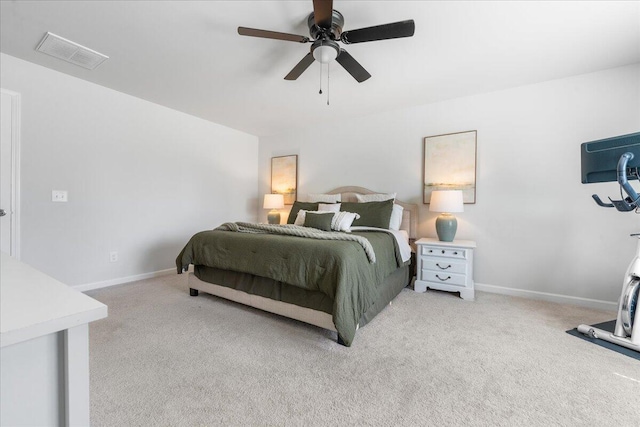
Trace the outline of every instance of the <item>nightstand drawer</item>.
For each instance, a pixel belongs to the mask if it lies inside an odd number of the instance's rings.
[[[438,272],[442,272],[462,274],[466,274],[466,263],[462,262],[453,262],[449,260],[435,259],[431,257],[422,259],[422,269],[431,270]]]
[[[449,257],[451,258],[466,259],[466,250],[462,249],[453,248],[438,248],[423,246],[421,244],[421,255],[426,256]]]
[[[429,282],[433,282],[442,284],[462,286],[463,288],[466,284],[466,279],[465,275],[445,272],[440,272],[429,270],[424,270],[424,268],[421,272],[421,280]]]

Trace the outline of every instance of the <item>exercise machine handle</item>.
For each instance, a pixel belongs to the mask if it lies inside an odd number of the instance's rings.
[[[620,158],[617,165],[617,179],[620,186],[629,196],[621,200],[614,200],[610,198],[611,203],[604,203],[595,193],[591,196],[599,206],[610,208],[615,207],[618,211],[625,212],[633,211],[635,209],[640,208],[640,194],[637,193],[629,183],[627,177],[627,168],[628,162],[634,158],[634,154],[630,152],[624,152]]]
[[[595,194],[593,194],[592,197],[599,206],[604,207],[610,208],[614,207],[614,205],[610,203],[603,203],[599,196]]]

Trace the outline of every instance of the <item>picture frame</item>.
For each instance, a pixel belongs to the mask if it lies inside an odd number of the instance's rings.
[[[432,191],[437,190],[463,190],[463,203],[473,205],[476,201],[476,175],[477,141],[477,130],[467,131],[424,137],[423,189],[423,204],[429,204]]]
[[[289,155],[285,156],[272,157],[271,162],[271,194],[282,194],[284,197],[284,205],[291,205],[297,200],[297,165],[298,155]]]

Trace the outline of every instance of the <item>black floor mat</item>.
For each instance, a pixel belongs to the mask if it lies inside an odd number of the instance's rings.
[[[600,346],[617,352],[638,360],[640,360],[640,352],[635,351],[625,347],[600,339],[595,339],[578,332],[577,327],[576,328],[566,331],[569,334]],[[615,328],[615,320],[605,322],[592,325],[591,326],[607,331],[613,332]]]

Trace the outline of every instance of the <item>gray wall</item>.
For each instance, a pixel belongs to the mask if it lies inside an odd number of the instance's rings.
[[[384,192],[397,192],[399,199],[420,204],[419,235],[435,237],[435,217],[422,202],[423,137],[477,129],[477,204],[465,206],[465,212],[457,215],[459,223],[457,238],[477,240],[475,280],[480,289],[609,308],[618,299],[624,273],[635,252],[636,241],[628,234],[640,231],[640,215],[597,207],[589,195],[620,197],[615,183],[583,185],[580,178],[580,143],[640,131],[640,66],[636,65],[407,109],[314,127],[298,127],[284,134],[260,138],[260,194],[269,192],[270,156],[299,154],[299,197],[345,185],[357,185]],[[267,215],[259,208],[261,219]]]
[[[21,260],[71,286],[107,283],[176,267],[174,259],[192,234],[230,220],[256,220],[258,138],[154,104],[2,54],[1,58],[1,87],[21,93]],[[68,203],[52,203],[51,190],[68,190]],[[110,251],[118,251],[119,262],[109,262]]]

